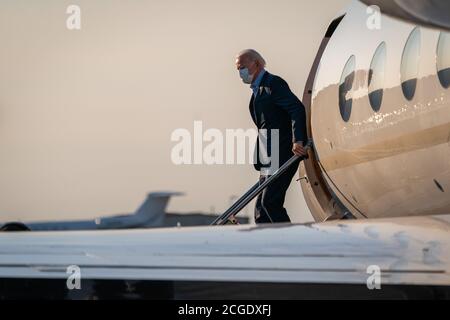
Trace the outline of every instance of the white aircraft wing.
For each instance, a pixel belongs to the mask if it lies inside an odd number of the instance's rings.
[[[373,265],[381,267],[382,284],[397,284],[450,286],[450,216],[437,216],[365,221],[354,221],[304,225],[256,226],[181,228],[153,230],[58,232],[44,232],[0,233],[0,278],[67,279],[67,266],[76,265],[81,268],[83,279],[234,281],[260,282],[365,284],[368,277],[367,268]]]

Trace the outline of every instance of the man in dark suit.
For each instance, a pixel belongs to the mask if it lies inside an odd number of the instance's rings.
[[[241,51],[236,58],[236,66],[243,82],[250,85],[253,92],[250,103],[250,113],[254,122],[260,131],[265,131],[267,135],[265,141],[267,153],[265,159],[274,159],[273,152],[277,152],[280,167],[294,155],[306,156],[305,146],[308,140],[306,128],[306,114],[304,106],[291,90],[286,82],[280,77],[271,74],[265,70],[266,63],[262,56],[253,49]],[[255,210],[255,223],[276,223],[291,222],[284,205],[285,196],[293,177],[298,169],[299,162],[290,167],[287,171],[270,185],[264,191],[257,199]],[[255,167],[260,173],[260,181],[262,182],[269,177],[271,171],[266,169],[272,165],[262,160],[261,149],[261,143],[257,143],[257,157]],[[271,141],[272,131],[277,131],[278,141]]]

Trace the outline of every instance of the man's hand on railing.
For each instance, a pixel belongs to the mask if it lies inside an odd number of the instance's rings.
[[[292,150],[295,155],[305,157],[307,155],[307,151],[305,147],[303,147],[303,142],[300,141],[293,144],[293,148]]]

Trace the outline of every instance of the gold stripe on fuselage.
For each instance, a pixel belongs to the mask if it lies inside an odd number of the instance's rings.
[[[334,153],[320,161],[323,167],[329,172],[335,170],[349,167],[360,164],[374,161],[395,156],[401,154],[413,151],[425,149],[442,144],[449,143],[450,137],[450,123],[445,124],[421,130],[391,139],[352,150],[341,150]]]

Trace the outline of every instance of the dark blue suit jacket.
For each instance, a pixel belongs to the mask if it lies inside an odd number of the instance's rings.
[[[293,143],[302,141],[305,146],[307,142],[306,113],[304,105],[301,102],[290,89],[287,83],[281,77],[273,75],[266,71],[263,77],[256,97],[252,94],[249,108],[252,118],[258,129],[267,129],[269,138],[268,145],[268,155],[271,156],[271,152],[270,129],[279,129],[279,154],[280,166],[289,160],[293,155],[292,149]],[[259,171],[263,166],[259,158],[258,144],[257,142],[255,153],[256,151],[258,156],[255,168]]]

